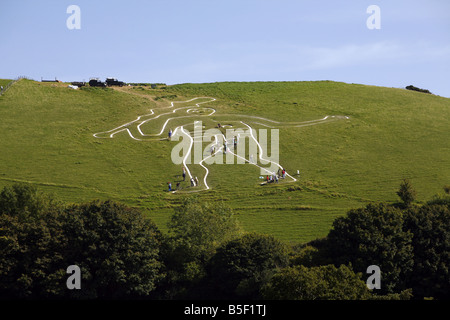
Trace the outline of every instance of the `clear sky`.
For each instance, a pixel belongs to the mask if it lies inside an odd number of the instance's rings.
[[[58,78],[63,81],[88,81],[90,77],[114,77],[127,82],[162,82],[167,84],[230,81],[294,81],[327,80],[402,88],[411,84],[445,97],[450,97],[450,0],[271,0],[148,0],[92,1],[78,0],[0,0],[0,78],[15,78],[21,75],[37,80]],[[65,21],[72,15],[66,12],[70,4],[80,7],[80,29],[69,29]],[[366,22],[372,14],[366,11],[371,4],[380,7],[380,29],[368,29]]]

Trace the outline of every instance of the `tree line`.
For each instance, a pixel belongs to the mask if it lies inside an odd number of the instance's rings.
[[[437,196],[424,204],[415,204],[415,192],[409,181],[403,181],[397,193],[402,202],[396,203],[371,203],[362,208],[353,209],[335,220],[327,236],[302,245],[289,245],[270,235],[244,232],[235,217],[233,211],[226,204],[205,202],[196,197],[185,198],[172,214],[168,227],[168,232],[162,233],[152,221],[138,210],[113,201],[96,201],[80,204],[64,204],[41,192],[31,185],[19,184],[5,187],[0,194],[0,299],[150,299],[154,300],[213,299],[326,300],[334,299],[357,300],[450,298],[450,204],[449,187],[445,188],[445,194]],[[77,265],[81,271],[81,289],[70,290],[66,285],[67,269],[71,265]],[[381,288],[368,290],[366,268],[371,265],[378,265],[381,271]]]

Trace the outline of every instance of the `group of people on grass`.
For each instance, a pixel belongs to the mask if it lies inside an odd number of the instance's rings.
[[[285,179],[286,175],[286,170],[283,168],[279,168],[277,173],[273,172],[273,175],[266,175],[266,183],[278,183],[280,178]],[[199,182],[197,177],[191,177],[190,182],[192,187],[198,186]],[[182,173],[183,181],[186,181],[186,167],[182,167]],[[233,145],[236,150],[238,142],[238,137],[233,137]],[[226,153],[227,151],[227,141],[225,140],[223,144],[223,152]],[[172,189],[172,184],[168,181],[168,192],[174,191]],[[210,150],[212,156],[215,152],[215,146],[213,145]],[[181,182],[177,182],[176,186],[176,190],[181,190],[180,183]],[[172,134],[172,130],[169,128],[168,138],[171,139]],[[250,163],[253,163],[253,155],[251,155]],[[221,126],[219,123],[218,127],[220,128]]]
[[[234,136],[236,137],[233,137],[233,141],[234,149],[238,148],[237,147],[238,141],[238,137]],[[226,153],[227,153],[228,148],[227,150],[228,143],[227,140],[225,140],[223,146],[223,152]]]
[[[181,189],[181,183],[179,182],[177,182],[175,190],[172,189],[172,185],[171,182],[168,182],[168,190],[169,192]],[[196,177],[191,177],[190,181],[191,187],[195,187],[199,185],[199,181],[197,177],[195,176]],[[186,181],[186,169],[184,166],[182,169],[182,173],[183,181]]]
[[[274,171],[272,175],[267,175],[266,178],[266,183],[278,183],[279,179],[280,178],[285,179],[286,175],[286,170],[283,168],[279,168],[277,173],[275,173]]]
[[[274,171],[272,175],[267,175],[266,178],[266,183],[278,183],[280,178],[281,179],[285,179],[286,177],[286,171],[284,168],[280,168],[276,174]],[[191,177],[190,181],[191,187],[195,187],[199,185],[199,181],[197,177]],[[183,181],[186,181],[186,170],[183,166],[182,171]],[[169,181],[168,184],[168,191],[170,192],[175,190],[172,190],[172,185]],[[180,190],[181,189],[180,182],[177,182],[175,191],[176,190]]]

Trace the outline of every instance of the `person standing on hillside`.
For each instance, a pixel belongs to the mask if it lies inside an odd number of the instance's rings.
[[[182,168],[183,174],[182,172],[183,180],[184,181],[185,181],[186,175],[186,171],[185,167]]]
[[[172,187],[170,182],[168,182],[168,188],[169,192],[172,191]]]
[[[172,131],[170,128],[169,130],[168,137],[170,141],[172,135]]]

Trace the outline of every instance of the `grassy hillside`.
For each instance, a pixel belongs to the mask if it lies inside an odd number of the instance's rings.
[[[170,159],[171,150],[178,142],[161,140],[135,141],[124,131],[116,134],[113,139],[97,139],[92,134],[113,129],[153,110],[157,114],[163,114],[172,101],[184,101],[197,97],[212,97],[217,99],[201,106],[217,109],[211,117],[200,117],[207,129],[218,123],[236,123],[250,115],[262,117],[277,121],[280,134],[280,163],[293,175],[298,169],[301,174],[297,182],[260,187],[259,170],[251,165],[210,165],[208,180],[211,190],[195,194],[210,201],[225,201],[234,208],[245,230],[270,233],[285,241],[304,242],[326,235],[334,219],[352,208],[361,206],[370,201],[397,201],[395,192],[403,178],[409,178],[417,190],[419,201],[423,201],[440,192],[450,179],[450,99],[405,90],[330,82],[284,82],[185,84],[153,89],[149,87],[71,90],[63,83],[42,83],[21,79],[0,98],[0,187],[18,181],[29,182],[65,201],[86,201],[96,198],[112,198],[140,208],[163,230],[171,212],[185,194],[167,193],[167,181],[180,181],[181,166],[173,164]],[[350,118],[309,126],[294,127],[283,124],[320,119],[328,115],[342,115]],[[153,133],[160,131],[164,116],[142,126],[143,131]],[[194,117],[172,120],[171,126],[193,123]],[[198,165],[190,165],[191,171],[201,179],[205,170]],[[177,107],[195,106],[194,103],[178,103]],[[186,191],[188,182],[181,182]],[[268,128],[263,123],[257,128]]]
[[[5,89],[6,87],[12,80],[6,79],[0,79],[0,86],[4,87]]]

